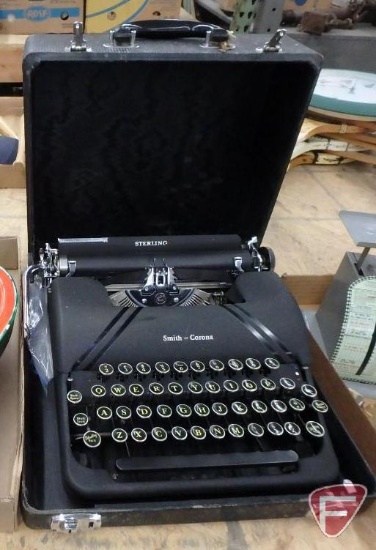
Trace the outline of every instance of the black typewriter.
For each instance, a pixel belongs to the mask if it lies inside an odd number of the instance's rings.
[[[237,235],[59,239],[57,248],[46,247],[41,253],[39,266],[33,268],[33,277],[40,277],[48,291],[48,314],[50,326],[60,450],[64,480],[69,492],[91,501],[181,498],[196,496],[301,493],[339,480],[339,468],[325,422],[328,406],[316,387],[309,369],[308,335],[298,306],[280,279],[272,270],[272,253],[252,239],[244,244]]]
[[[33,330],[34,316],[40,320],[43,364],[50,343],[52,371],[48,379],[38,376],[35,359],[39,348],[27,338],[25,409],[25,463],[22,505],[29,525],[48,527],[53,516],[77,514],[99,512],[105,525],[243,519],[251,517],[305,515],[309,490],[353,478],[350,455],[351,441],[312,378],[308,334],[300,309],[274,270],[272,252],[261,246],[321,64],[322,57],[278,32],[274,36],[240,32],[215,45],[208,30],[203,38],[148,39],[141,36],[124,44],[116,44],[116,36],[83,35],[77,23],[74,35],[34,36],[27,41],[24,60],[24,89],[28,202],[29,267],[24,284],[26,299],[25,317]]]

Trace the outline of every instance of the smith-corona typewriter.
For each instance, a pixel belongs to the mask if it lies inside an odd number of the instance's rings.
[[[339,469],[325,423],[328,406],[317,390],[310,374],[306,329],[299,308],[277,275],[270,271],[272,252],[250,240],[244,245],[237,235],[126,238],[59,239],[56,250],[47,245],[42,251],[39,265],[31,269],[32,277],[41,279],[48,292],[48,313],[50,325],[60,446],[65,482],[73,493],[90,500],[184,497],[198,495],[270,494],[275,491],[298,492],[338,481]]]
[[[27,40],[24,61],[24,85],[28,205],[29,265],[24,282],[26,336],[24,512],[28,526],[60,525],[59,513],[79,515],[98,511],[104,525],[201,521],[306,514],[308,493],[315,488],[353,478],[352,466],[356,452],[329,401],[312,379],[309,336],[299,307],[273,269],[273,253],[263,246],[264,235],[320,68],[321,56],[277,32],[275,36],[246,33],[232,37],[225,31],[194,22],[172,23],[172,33],[156,28],[149,22],[145,31],[139,24],[124,28],[127,35],[83,35],[78,24],[73,35],[37,35]],[[325,371],[325,360],[312,360],[317,372]]]

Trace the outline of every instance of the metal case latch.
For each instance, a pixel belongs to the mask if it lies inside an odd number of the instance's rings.
[[[82,22],[75,22],[73,25],[73,39],[71,43],[70,51],[75,52],[85,52],[91,50],[87,46],[86,41],[84,37],[83,26]]]
[[[73,533],[79,530],[97,529],[101,527],[101,515],[95,513],[93,514],[60,514],[52,516],[51,520],[50,529],[53,531],[57,531],[67,533]]]
[[[281,50],[281,45],[280,43],[282,39],[285,35],[287,30],[283,29],[278,29],[270,40],[261,48],[257,48],[256,51],[260,53],[265,52],[280,52]]]

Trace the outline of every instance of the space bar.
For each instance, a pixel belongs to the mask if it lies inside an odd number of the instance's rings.
[[[119,458],[114,461],[119,472],[146,471],[175,470],[205,468],[238,467],[280,466],[297,463],[299,458],[296,452],[291,450],[277,451],[273,451],[242,453],[208,454],[194,455],[187,455],[148,457]]]

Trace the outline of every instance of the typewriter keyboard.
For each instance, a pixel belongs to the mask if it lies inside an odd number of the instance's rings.
[[[107,470],[114,481],[126,481],[131,475],[156,473],[159,479],[170,478],[171,473],[202,472],[208,477],[213,472],[242,468],[248,470],[266,468],[272,472],[287,473],[296,470],[301,459],[318,453],[326,436],[324,416],[329,407],[318,395],[317,390],[308,377],[308,371],[293,364],[281,364],[274,356],[262,359],[238,358],[166,362],[162,360],[154,363],[140,362],[133,364],[125,362],[118,364],[101,363],[91,370],[71,372],[67,379],[66,397],[68,408],[71,449],[77,461],[86,468]]]

